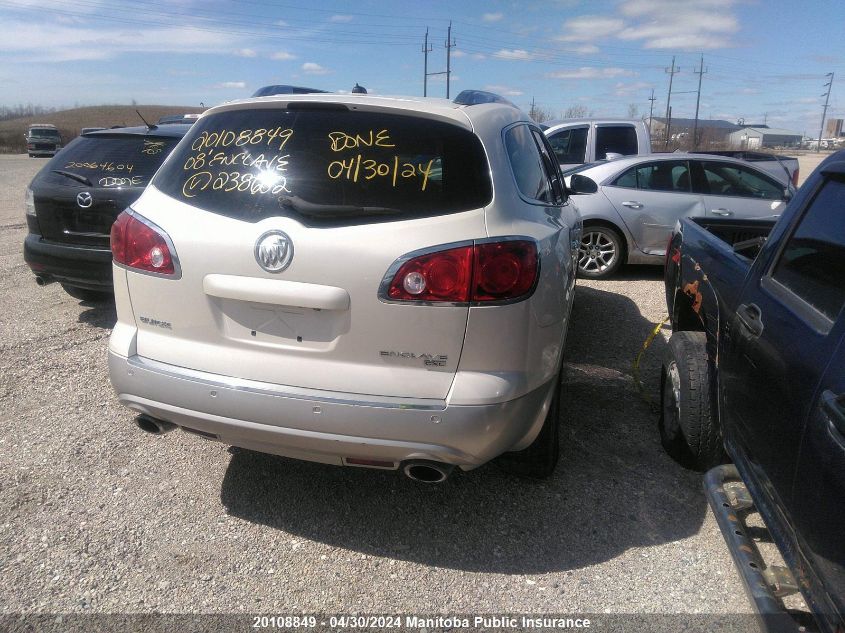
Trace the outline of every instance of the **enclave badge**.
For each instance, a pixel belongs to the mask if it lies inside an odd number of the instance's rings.
[[[268,272],[275,273],[285,270],[290,264],[292,260],[294,252],[293,244],[289,236],[284,232],[277,230],[273,230],[265,233],[260,236],[256,242],[254,253],[256,260],[261,267]]]
[[[82,208],[87,208],[91,207],[93,202],[93,198],[91,193],[87,191],[84,191],[77,194],[76,199],[78,206]]]

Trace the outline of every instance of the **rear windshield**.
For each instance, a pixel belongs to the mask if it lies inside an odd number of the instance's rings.
[[[73,184],[73,179],[68,174],[87,179],[91,186],[110,187],[146,186],[158,168],[180,139],[171,137],[133,136],[111,136],[99,134],[91,137],[79,137],[58,154],[44,170],[43,178],[66,184]]]
[[[152,183],[161,191],[181,201],[218,214],[250,222],[273,216],[294,216],[308,222],[335,222],[345,218],[382,217],[386,220],[448,213],[484,207],[492,197],[488,164],[480,140],[469,131],[450,124],[411,116],[355,111],[350,110],[302,109],[261,109],[224,112],[205,118],[197,123]]]

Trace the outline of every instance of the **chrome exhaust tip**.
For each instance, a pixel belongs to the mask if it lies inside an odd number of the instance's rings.
[[[157,419],[145,414],[141,414],[136,417],[135,422],[140,429],[148,433],[155,435],[162,435],[175,429],[176,425],[172,423]]]
[[[447,479],[454,467],[453,465],[430,461],[413,461],[405,463],[402,470],[404,474],[410,479],[420,483],[435,484],[443,483]]]

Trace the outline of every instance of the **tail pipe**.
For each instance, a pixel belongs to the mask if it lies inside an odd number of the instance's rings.
[[[176,425],[170,422],[157,419],[145,414],[141,414],[136,417],[135,421],[137,426],[142,430],[148,433],[156,435],[162,435],[175,429]]]
[[[55,279],[51,277],[43,275],[37,275],[35,278],[36,284],[41,287],[48,285],[55,282]]]
[[[404,464],[402,469],[405,475],[410,479],[418,482],[432,484],[444,483],[454,469],[454,465],[439,462],[423,460],[408,461]]]

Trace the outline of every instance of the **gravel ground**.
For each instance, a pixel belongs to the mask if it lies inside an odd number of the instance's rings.
[[[659,268],[630,266],[617,281],[579,283],[568,340],[562,422],[562,460],[554,477],[542,483],[519,480],[490,466],[454,476],[445,486],[425,487],[390,473],[317,465],[235,449],[176,432],[157,438],[137,431],[130,412],[118,405],[107,379],[106,341],[115,319],[113,305],[77,302],[55,284],[39,289],[22,259],[24,187],[45,161],[19,156],[0,156],[0,554],[0,614],[123,612],[223,613],[342,612],[457,613],[531,612],[536,613],[747,613],[752,610],[702,493],[701,476],[682,469],[661,451],[654,412],[639,396],[631,377],[631,363],[646,336],[665,313]],[[658,336],[641,366],[646,392],[655,398],[664,339]]]

